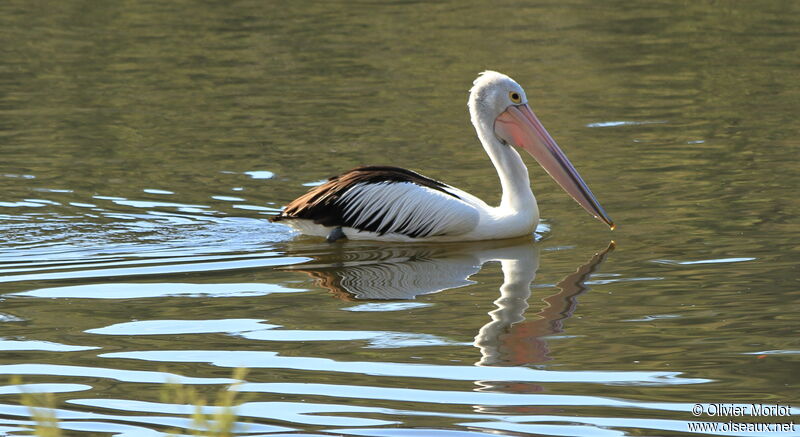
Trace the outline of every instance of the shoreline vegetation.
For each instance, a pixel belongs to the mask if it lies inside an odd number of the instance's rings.
[[[193,387],[166,380],[160,391],[159,399],[162,403],[177,405],[191,406],[192,410],[189,416],[190,424],[184,428],[172,428],[165,431],[167,436],[186,435],[201,437],[232,437],[236,432],[240,432],[246,424],[238,420],[237,407],[244,402],[237,388],[243,383],[248,369],[236,368],[232,376],[235,382],[219,390],[212,399],[206,397]],[[29,415],[35,423],[32,430],[33,434],[38,437],[60,437],[64,435],[57,416],[57,401],[54,393],[28,393],[23,390],[19,402],[28,408]],[[21,386],[23,382],[21,376],[13,376],[10,381],[11,385]]]

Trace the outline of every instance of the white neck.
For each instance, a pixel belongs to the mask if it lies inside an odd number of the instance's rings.
[[[532,213],[534,209],[538,212],[535,198],[531,189],[528,171],[521,157],[513,147],[501,143],[493,133],[493,127],[486,126],[482,121],[477,121],[475,125],[478,136],[497,171],[502,189],[502,197],[500,208],[518,212]]]

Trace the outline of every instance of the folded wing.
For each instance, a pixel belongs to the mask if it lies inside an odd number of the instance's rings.
[[[415,238],[464,234],[475,228],[479,220],[478,209],[459,197],[458,191],[447,185],[414,172],[396,167],[360,167],[330,179],[324,184],[313,189],[293,202],[274,220],[293,219],[307,219],[326,226],[342,226],[380,234],[395,233]]]

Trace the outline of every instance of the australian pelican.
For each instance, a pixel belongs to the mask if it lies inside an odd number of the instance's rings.
[[[330,242],[341,238],[408,242],[425,241],[464,241],[502,239],[530,235],[539,223],[539,213],[537,203],[531,189],[527,167],[512,145],[523,149],[533,156],[552,178],[588,212],[614,229],[614,224],[573,166],[531,110],[524,89],[510,77],[494,71],[485,71],[475,80],[470,91],[468,106],[472,122],[479,138],[497,171],[503,189],[500,206],[492,207],[469,193],[406,169],[386,166],[359,167],[332,178],[291,202],[273,221],[283,221],[304,234],[326,237]]]

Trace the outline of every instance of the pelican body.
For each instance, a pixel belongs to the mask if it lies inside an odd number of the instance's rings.
[[[499,206],[493,207],[467,192],[409,170],[386,166],[369,166],[356,168],[334,177],[288,204],[272,221],[282,221],[304,234],[325,237],[331,242],[340,238],[408,242],[437,241],[471,241],[513,238],[532,234],[540,220],[538,206],[530,185],[528,170],[514,145],[531,154],[556,182],[592,215],[614,228],[613,223],[581,177],[532,111],[524,90],[510,77],[494,71],[485,71],[474,82],[469,94],[468,108],[479,139],[497,171],[502,189],[502,198]]]

